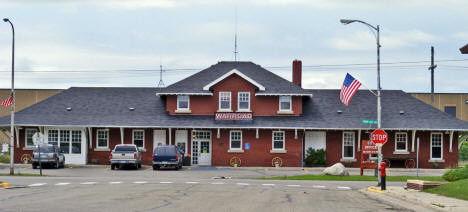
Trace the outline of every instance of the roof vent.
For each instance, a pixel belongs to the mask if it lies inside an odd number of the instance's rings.
[[[67,107],[66,109],[67,111],[71,111],[73,109],[71,107]]]
[[[134,111],[136,109],[133,107],[129,107],[129,111]]]
[[[338,115],[339,114],[342,114],[342,111],[341,110],[337,110]]]
[[[404,115],[405,113],[405,111],[401,110],[399,112],[400,115]]]

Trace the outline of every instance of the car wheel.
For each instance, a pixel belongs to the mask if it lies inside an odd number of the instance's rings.
[[[60,168],[60,164],[58,160],[57,159],[55,166],[56,169],[59,169]]]
[[[32,163],[34,164],[32,164],[32,169],[37,169],[37,164]]]
[[[111,164],[111,170],[115,170],[115,165],[113,164]]]
[[[142,166],[141,163],[139,163],[138,166],[139,170]]]
[[[153,170],[159,170],[160,168],[160,166],[154,165],[153,166]]]

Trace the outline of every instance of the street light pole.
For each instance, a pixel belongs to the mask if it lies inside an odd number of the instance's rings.
[[[377,52],[377,123],[378,129],[381,129],[381,96],[380,75],[380,46],[381,48],[380,41],[380,31],[379,24],[375,27],[363,21],[359,20],[342,19],[339,21],[343,24],[349,24],[354,22],[358,22],[367,25],[371,30],[375,30],[377,34],[374,34],[376,38]],[[381,146],[378,146],[378,165],[377,165],[380,169],[380,164],[382,160]],[[380,186],[380,177],[378,177],[379,184]]]
[[[12,99],[11,112],[11,119],[10,138],[10,175],[14,175],[14,123],[15,103],[14,80],[14,63],[15,43],[15,36],[14,27],[10,20],[7,18],[2,19],[4,20],[2,21],[7,22],[11,25],[12,31],[12,68],[11,89],[11,95]]]

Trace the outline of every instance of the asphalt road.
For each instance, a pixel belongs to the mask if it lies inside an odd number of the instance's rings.
[[[264,176],[267,171],[258,169],[246,170],[217,169],[213,168],[199,169],[184,169],[179,171],[167,170],[153,171],[147,167],[139,170],[110,170],[104,166],[99,167],[91,167],[69,168],[56,170],[46,169],[44,173],[56,173],[54,177],[11,177],[1,176],[0,181],[10,182],[12,189],[0,189],[0,211],[257,211],[390,211],[409,211],[398,204],[377,200],[368,194],[364,194],[358,190],[369,186],[375,186],[375,182],[310,181],[269,181],[252,179],[253,177]],[[283,175],[301,171],[284,171]],[[390,185],[403,185],[403,183],[390,183]],[[281,171],[276,171],[275,175],[281,175]]]

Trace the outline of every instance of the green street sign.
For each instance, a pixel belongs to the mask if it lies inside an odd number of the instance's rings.
[[[377,120],[362,120],[362,123],[365,124],[378,124]]]

